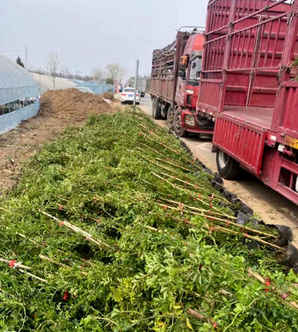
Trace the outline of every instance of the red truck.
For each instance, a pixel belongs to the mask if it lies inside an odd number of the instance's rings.
[[[171,44],[162,49],[157,49],[153,51],[152,71],[150,93],[152,101],[152,114],[154,119],[167,119],[170,127],[174,129],[178,136],[183,136],[186,131],[198,134],[212,134],[214,123],[208,119],[197,117],[193,117],[193,113],[195,113],[199,91],[202,59],[202,53],[204,41],[204,34],[196,28],[183,28],[178,31],[175,41]]]
[[[157,50],[153,52],[152,85],[151,93],[153,104],[153,117],[158,118],[168,116],[168,120],[178,135],[183,135],[186,131],[200,133],[213,133],[213,144],[217,152],[217,165],[220,175],[227,179],[236,179],[241,173],[241,168],[249,171],[270,187],[298,205],[298,83],[297,79],[298,67],[298,0],[209,0],[206,25],[202,67],[198,83],[194,85],[189,81],[192,64],[192,53],[199,50],[191,46],[195,33],[178,32],[176,41],[163,50]],[[189,95],[188,90],[194,91]],[[167,66],[172,69],[166,71]]]
[[[298,0],[290,2],[285,0],[209,0],[208,12],[200,91],[196,109],[198,113],[213,117],[215,125],[212,143],[217,150],[217,165],[220,175],[227,179],[234,179],[239,176],[241,168],[248,170],[267,185],[297,204],[298,199],[298,84],[296,75],[298,64]]]

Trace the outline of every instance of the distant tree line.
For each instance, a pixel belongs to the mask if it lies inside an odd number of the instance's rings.
[[[16,63],[20,66],[24,68],[25,68],[25,66],[21,58],[21,57],[18,56],[16,60]]]

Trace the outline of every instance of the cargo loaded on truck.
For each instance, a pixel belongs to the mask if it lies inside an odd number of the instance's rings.
[[[154,119],[167,119],[170,127],[174,129],[177,135],[182,136],[187,132],[199,134],[212,134],[214,122],[191,115],[196,112],[196,106],[199,92],[202,57],[202,53],[204,41],[204,34],[197,28],[183,28],[178,31],[176,39],[173,43],[162,49],[153,50],[152,71],[150,93],[152,101],[152,114]]]

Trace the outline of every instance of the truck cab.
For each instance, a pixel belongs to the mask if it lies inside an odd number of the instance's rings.
[[[173,111],[173,115],[169,114],[169,125],[172,126],[175,132],[179,137],[184,136],[187,132],[198,134],[212,134],[213,124],[211,121],[207,120],[202,121],[196,112],[196,107],[200,89],[200,79],[202,67],[203,47],[205,39],[203,34],[194,33],[189,37],[183,54],[180,59],[176,95],[175,99],[177,107]]]
[[[196,108],[200,87],[200,79],[202,64],[202,52],[205,40],[203,29],[191,27],[183,27],[178,32],[175,41],[162,49],[157,49],[153,51],[151,82],[150,93],[152,101],[152,116],[156,119],[167,119],[169,127],[175,131],[178,136],[182,136],[189,132],[199,134],[203,133],[212,134],[213,123],[210,121],[202,121],[196,114]]]

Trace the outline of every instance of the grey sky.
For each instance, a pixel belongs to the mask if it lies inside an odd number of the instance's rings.
[[[95,68],[104,68],[107,63],[119,63],[125,68],[127,76],[134,72],[135,60],[140,57],[142,75],[150,72],[151,55],[154,48],[162,47],[173,40],[178,27],[184,25],[205,25],[207,0],[128,0],[124,1],[112,0],[1,0],[0,5],[1,18],[0,23],[0,53],[7,55],[14,58],[18,55],[24,57],[25,44],[28,48],[29,63],[33,68],[45,67],[48,59],[49,53],[54,52],[58,53],[63,65],[74,72],[89,73]]]

